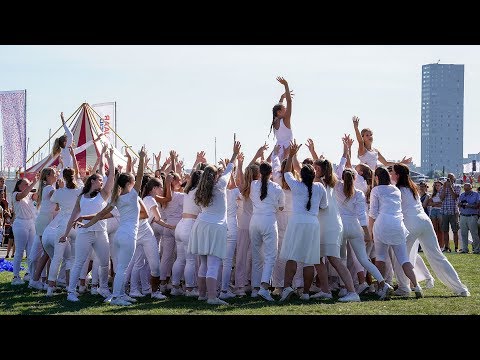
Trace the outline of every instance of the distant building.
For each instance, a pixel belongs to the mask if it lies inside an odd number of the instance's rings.
[[[428,174],[433,171],[441,171],[445,170],[445,174],[451,172],[455,174],[461,173],[463,169],[463,120],[464,98],[464,65],[446,64],[436,64],[422,65],[422,93],[421,116],[421,167],[423,173]]]

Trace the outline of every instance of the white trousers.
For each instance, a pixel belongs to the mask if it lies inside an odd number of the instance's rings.
[[[15,242],[15,250],[13,264],[13,275],[18,277],[19,275],[21,262],[22,260],[24,251],[26,251],[27,261],[29,267],[30,265],[30,253],[33,243],[35,235],[35,223],[33,219],[27,220],[16,218],[13,223],[12,226]],[[31,269],[27,269],[27,271],[32,277],[33,275]]]
[[[252,244],[252,287],[260,287],[261,283],[270,283],[277,254],[278,231],[276,217],[273,216],[253,214],[251,219],[249,229],[249,233]]]

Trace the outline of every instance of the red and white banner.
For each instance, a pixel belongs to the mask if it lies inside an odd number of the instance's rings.
[[[16,91],[8,91],[0,92],[0,103],[3,132],[3,149],[4,167],[17,167],[24,166],[26,157],[26,111],[25,106],[26,94],[26,90],[18,90]]]
[[[100,117],[99,123],[101,130],[106,136],[110,141],[110,143],[116,147],[117,143],[116,140],[116,136],[112,130],[116,131],[115,130],[116,125],[115,102],[109,102],[105,103],[102,103],[90,105],[93,109]]]

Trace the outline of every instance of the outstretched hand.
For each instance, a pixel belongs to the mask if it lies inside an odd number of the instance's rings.
[[[311,138],[308,138],[306,144],[305,144],[311,153],[315,151],[314,142]]]
[[[283,85],[286,86],[284,85],[288,85],[287,79],[286,81],[283,77],[278,76],[277,75],[276,80],[279,82]]]
[[[298,144],[296,143],[296,139],[293,139],[290,143],[289,156],[292,157],[297,153],[299,149],[302,145],[303,144]]]
[[[412,157],[407,158],[404,156],[402,160],[399,162],[405,164],[410,164],[412,161]]]
[[[354,128],[358,128],[359,124],[359,120],[360,120],[357,116],[353,116],[352,119],[354,127]]]

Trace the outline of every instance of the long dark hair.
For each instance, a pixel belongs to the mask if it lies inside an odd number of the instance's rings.
[[[114,186],[112,190],[111,198],[110,203],[115,205],[120,195],[121,189],[124,189],[126,185],[135,179],[132,173],[126,173],[124,172],[117,176],[116,179]]]
[[[156,177],[151,177],[146,184],[143,190],[142,194],[142,198],[144,198],[149,195],[153,188],[162,186],[161,179],[160,179]]]
[[[325,185],[331,188],[333,188],[336,184],[338,180],[334,172],[333,173],[333,168],[332,164],[329,160],[325,159],[321,160],[315,160],[314,164],[320,167],[322,171],[323,180]]]
[[[192,173],[192,174],[189,181],[184,189],[184,193],[188,194],[191,190],[193,190],[197,187],[202,174],[203,174],[203,170],[197,170]]]
[[[80,195],[88,194],[90,192],[92,184],[93,181],[98,179],[101,176],[98,174],[93,174],[89,176],[86,181],[82,191]],[[95,197],[100,191],[100,189],[97,190],[99,191],[92,192],[91,197]]]
[[[283,105],[281,104],[276,104],[272,109],[273,117],[268,137],[269,137],[273,129],[274,122],[276,118],[277,114],[277,112],[283,108]]]
[[[416,199],[419,197],[417,188],[415,184],[411,179],[409,175],[410,173],[409,167],[402,163],[397,163],[393,165],[393,170],[398,176],[397,182],[396,185],[398,188],[403,187],[409,188],[412,193],[413,197]]]
[[[272,166],[268,163],[263,161],[260,165],[261,183],[261,187],[260,200],[262,200],[266,198],[268,194],[268,182],[270,178],[270,176],[272,172]]]
[[[312,188],[314,177],[315,179],[315,170],[313,166],[309,164],[305,164],[301,169],[300,173],[302,181],[307,187],[308,191],[308,200],[306,205],[306,209],[309,211],[311,207]]]
[[[65,181],[66,185],[65,185],[67,189],[73,189],[77,188],[76,182],[75,182],[74,178],[75,174],[75,170],[69,167],[68,167],[64,169],[62,173]]]
[[[350,169],[348,168],[343,171],[342,175],[343,185],[343,192],[346,198],[346,201],[352,197],[355,193],[354,182],[355,176],[354,172]]]
[[[16,183],[14,189],[12,193],[16,192],[20,192],[19,185],[25,180],[23,179],[18,179]]]
[[[194,200],[196,204],[204,207],[208,207],[213,200],[213,189],[216,182],[216,178],[218,170],[216,166],[212,165],[207,165],[204,170],[201,176],[199,181],[198,188],[195,194],[195,200]]]
[[[376,168],[374,173],[378,178],[378,183],[375,184],[375,186],[380,185],[390,185],[391,183],[390,175],[389,174],[387,169],[383,166],[380,166]]]

